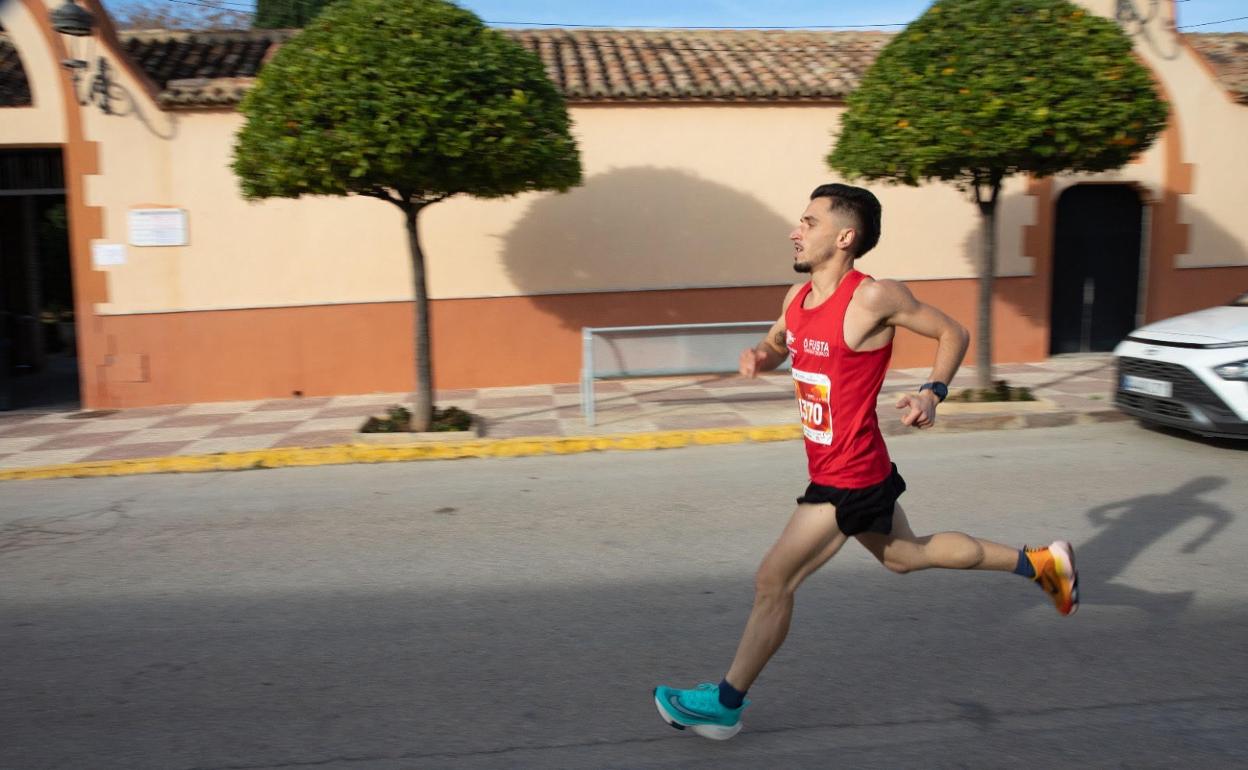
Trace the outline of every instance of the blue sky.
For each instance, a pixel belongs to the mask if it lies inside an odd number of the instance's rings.
[[[930,4],[930,0],[875,0],[863,3],[780,0],[637,0],[627,4],[604,0],[526,0],[459,0],[459,4],[472,10],[487,22],[506,22],[616,26],[826,26],[906,23],[914,19]],[[1178,4],[1180,25],[1195,24],[1248,15],[1248,3],[1243,0],[1185,0]],[[1196,28],[1192,31],[1248,31],[1248,19],[1229,23]],[[1131,0],[1143,15],[1154,0]]]
[[[627,4],[611,0],[455,0],[461,5],[472,10],[486,21],[501,26],[554,25],[584,25],[604,27],[670,27],[691,26],[876,28],[896,31],[921,14],[932,0],[872,0],[868,2],[844,2],[799,0],[634,0]],[[1248,18],[1204,27],[1204,23],[1248,16],[1248,0],[1178,0],[1180,26],[1195,25],[1190,31],[1207,32],[1248,31]],[[167,3],[174,9],[192,13],[197,0],[147,0],[152,6]],[[220,0],[224,6],[241,10],[254,7],[254,0]],[[1130,0],[1143,15],[1156,3],[1170,0]],[[106,6],[114,10],[130,5],[134,0],[104,0]]]

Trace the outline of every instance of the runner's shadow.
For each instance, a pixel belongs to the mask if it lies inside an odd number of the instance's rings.
[[[1224,487],[1227,479],[1206,475],[1192,480],[1169,493],[1146,495],[1094,508],[1087,513],[1090,523],[1101,531],[1077,549],[1082,602],[1089,605],[1134,606],[1156,615],[1171,615],[1184,611],[1194,596],[1194,591],[1156,592],[1134,587],[1115,580],[1138,557],[1176,528],[1198,519],[1208,520],[1208,527],[1199,536],[1182,546],[1181,553],[1195,554],[1234,519],[1233,515],[1215,503],[1201,498],[1202,494]]]

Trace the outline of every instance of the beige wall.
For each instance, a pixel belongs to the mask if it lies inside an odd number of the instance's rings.
[[[411,387],[410,269],[399,211],[373,198],[243,201],[228,163],[241,117],[233,111],[167,112],[157,109],[146,80],[99,40],[93,53],[106,52],[125,95],[115,116],[76,106],[61,92],[60,40],[38,22],[45,0],[0,3],[0,19],[21,52],[35,96],[35,107],[0,110],[0,145],[64,144],[85,406],[104,407],[302,394],[318,395]],[[771,316],[793,275],[787,235],[813,187],[836,178],[824,166],[841,107],[796,105],[573,106],[587,184],[565,195],[533,194],[502,201],[451,200],[430,208],[421,219],[428,262],[437,385],[448,388],[574,380],[579,328],[585,325],[720,321]],[[1248,225],[1235,208],[1244,191],[1248,108],[1232,103],[1198,58],[1163,30],[1159,18],[1136,41],[1178,112],[1169,132],[1135,164],[1104,175],[1006,183],[1000,210],[998,295],[994,304],[995,361],[1035,360],[1046,355],[1054,210],[1063,189],[1081,181],[1136,184],[1151,207],[1147,312],[1153,319],[1221,301],[1227,287],[1242,286]],[[915,292],[969,324],[974,320],[978,214],[968,199],[948,185],[906,188],[874,186],[884,205],[883,239],[861,267],[877,275],[915,280]],[[183,207],[189,215],[190,245],[164,248],[126,247],[126,264],[92,270],[89,243],[126,243],[128,211],[153,206]],[[899,347],[896,366],[920,366],[931,352],[919,344]],[[488,372],[461,351],[493,339]],[[1087,0],[1098,12],[1112,13],[1110,0]]]
[[[1183,124],[1182,147],[1184,161],[1193,165],[1192,193],[1184,197],[1181,208],[1181,219],[1190,225],[1189,251],[1179,257],[1177,266],[1183,268],[1240,265],[1248,265],[1248,220],[1244,216],[1244,203],[1248,190],[1248,107],[1234,102],[1207,73],[1204,63],[1191,48],[1183,47],[1168,71],[1176,75],[1169,90]]]
[[[1248,188],[1248,154],[1245,150],[1245,139],[1248,135],[1248,108],[1233,101],[1206,63],[1171,30],[1176,20],[1174,2],[1164,2],[1147,24],[1127,26],[1135,41],[1135,52],[1152,68],[1175,112],[1181,162],[1193,166],[1191,189],[1180,197],[1178,221],[1188,226],[1187,249],[1176,256],[1175,268],[1191,268],[1248,265],[1248,222],[1242,215],[1242,200]],[[1149,154],[1146,168],[1132,166],[1108,176],[1140,181],[1151,193],[1150,200],[1157,201],[1164,190],[1160,151],[1156,148]],[[1113,18],[1116,5],[1114,0],[1079,0],[1096,13]],[[1148,10],[1147,4],[1135,4],[1142,13]]]
[[[108,268],[110,301],[98,309],[105,314],[199,310],[401,300],[410,297],[410,277],[403,240],[402,221],[396,208],[375,200],[317,198],[249,203],[241,199],[238,184],[229,168],[234,134],[242,120],[236,113],[156,113],[156,132],[137,121],[110,120],[101,115],[88,118],[87,136],[101,141],[101,174],[90,181],[90,201],[107,205],[105,241],[124,244],[128,239],[127,218],[131,208],[166,206],[182,208],[188,212],[189,245],[179,247],[127,247],[127,264]]]
[[[538,294],[781,284],[793,280],[787,234],[813,186],[836,178],[823,163],[843,109],[832,105],[749,106],[577,106],[571,110],[585,168],[585,185],[564,195],[536,193],[493,202],[460,197],[435,205],[421,217],[431,296],[436,299],[520,296]],[[109,116],[90,108],[83,112],[85,140],[99,142],[99,174],[86,178],[86,204],[103,210],[103,243],[127,243],[127,213],[135,207],[172,206],[188,210],[190,245],[162,248],[126,246],[127,263],[106,268],[109,300],[96,308],[106,314],[397,301],[411,298],[406,249],[398,211],[376,199],[315,199],[244,202],[228,163],[241,117],[235,112],[163,112],[125,68],[113,68],[130,101],[131,114]],[[1137,52],[1154,68],[1181,116],[1182,158],[1197,167],[1192,193],[1182,197],[1180,219],[1191,226],[1188,251],[1178,257],[1178,267],[1248,264],[1248,227],[1237,210],[1248,169],[1248,154],[1239,149],[1248,130],[1248,109],[1229,100],[1193,53],[1165,34],[1160,17],[1137,40]],[[950,185],[932,184],[918,189],[873,185],[884,204],[883,239],[862,267],[878,275],[914,280],[973,277],[978,220],[974,207]],[[58,100],[44,97],[57,89],[58,67],[22,3],[5,3],[0,17],[18,44],[35,94],[35,108],[5,110],[0,144],[63,142],[64,121]],[[1004,190],[1001,213],[999,274],[1031,276],[1036,255],[1025,254],[1023,227],[1036,221],[1035,199],[1025,194],[1025,181],[1013,178]],[[1137,163],[1113,173],[1056,179],[1054,200],[1066,186],[1083,181],[1130,181],[1139,185],[1149,201],[1159,200],[1166,182],[1163,155],[1156,146]],[[1111,14],[1110,0],[1085,0],[1094,12]]]
[[[422,215],[422,240],[428,258],[430,296],[439,299],[597,291],[779,284],[793,280],[788,234],[814,186],[836,178],[823,167],[840,111],[834,107],[652,107],[573,108],[585,169],[585,185],[566,194],[532,194],[492,202],[462,197],[433,206]],[[107,314],[405,300],[411,296],[406,247],[398,209],[372,199],[310,198],[249,203],[242,200],[229,165],[234,133],[242,123],[237,113],[161,113],[146,104],[151,124],[92,113],[87,116],[87,137],[100,142],[101,174],[88,180],[89,202],[106,207],[104,242],[127,242],[127,213],[133,207],[172,206],[188,210],[191,243],[184,247],[127,247],[127,264],[107,268],[110,301],[98,309]],[[884,237],[864,268],[883,276],[933,280],[972,276],[977,216],[972,204],[949,185],[918,188],[875,186],[885,206]],[[1021,225],[1031,222],[1033,204],[1017,179],[1007,187],[1001,236],[1001,275],[1028,275],[1032,262],[1021,254]],[[771,146],[759,148],[758,137],[769,137]]]
[[[17,47],[19,55],[32,95],[32,106],[20,108],[0,108],[0,145],[52,145],[64,143],[66,136],[64,108],[60,95],[60,68],[56,57],[47,44],[46,37],[26,5],[19,2],[0,2],[0,24]]]
[[[453,200],[428,210],[424,235],[432,260],[430,287],[433,297],[477,297],[543,293],[778,284],[794,280],[789,235],[814,186],[839,179],[824,165],[842,109],[833,106],[670,106],[582,107],[572,109],[584,164],[585,185],[563,195],[533,194],[506,201]],[[922,189],[874,185],[884,205],[883,238],[863,267],[881,275],[910,278],[948,278],[974,275],[969,248],[975,241],[976,214],[972,205],[951,186],[935,185]],[[1022,257],[1018,231],[1004,232],[1002,274],[1028,274],[1031,263]],[[1026,201],[1012,197],[1007,209],[1018,223],[1030,215]],[[1022,182],[1011,185],[1011,194],[1021,195]]]
[[[572,115],[584,162],[585,185],[566,194],[531,194],[492,202],[460,197],[431,207],[421,216],[431,298],[450,299],[564,293],[784,284],[794,279],[787,235],[813,186],[837,179],[824,165],[843,108],[835,106],[573,106]],[[130,72],[114,70],[143,118],[84,110],[84,138],[99,143],[100,174],[86,178],[86,204],[103,208],[103,243],[127,243],[127,213],[135,207],[172,206],[188,210],[190,245],[160,248],[126,246],[126,264],[106,268],[109,300],[96,308],[103,314],[400,301],[412,296],[405,241],[398,210],[374,199],[313,198],[245,203],[229,166],[233,140],[242,118],[235,112],[166,112],[159,110]],[[1183,158],[1198,165],[1194,192],[1182,199],[1182,221],[1191,224],[1190,250],[1178,259],[1181,267],[1248,264],[1243,246],[1248,230],[1234,211],[1248,159],[1235,145],[1248,130],[1248,110],[1231,102],[1191,52],[1180,46],[1163,50],[1143,43],[1136,48],[1158,73],[1183,118]],[[884,204],[883,238],[862,267],[878,275],[912,280],[973,277],[979,215],[969,201],[948,184],[912,188],[872,185]],[[1023,228],[1037,220],[1036,200],[1025,193],[1025,180],[1011,179],[1003,192],[999,238],[999,274],[1031,276],[1036,255],[1024,253]],[[1159,199],[1166,182],[1163,154],[1154,147],[1138,163],[1108,174],[1057,179],[1053,201],[1065,187],[1083,181],[1129,181],[1139,185],[1150,202]],[[17,122],[6,118],[0,142],[49,141],[48,124],[57,123],[54,100],[41,100]],[[59,74],[43,45],[21,47],[38,93]],[[16,4],[6,4],[14,37],[29,39],[35,32]],[[1109,12],[1113,4],[1088,0],[1094,11]]]

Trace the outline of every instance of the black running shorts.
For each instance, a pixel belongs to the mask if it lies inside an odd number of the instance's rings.
[[[811,483],[801,497],[797,498],[798,504],[812,504],[831,503],[835,508],[838,528],[848,537],[865,532],[890,534],[896,501],[907,487],[894,462],[889,476],[879,484],[859,489],[844,489]]]

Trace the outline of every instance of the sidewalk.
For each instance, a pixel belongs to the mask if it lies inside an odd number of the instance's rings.
[[[84,463],[124,466],[131,460],[242,453],[261,459],[265,449],[339,447],[357,442],[356,430],[369,415],[382,413],[390,405],[410,402],[410,394],[372,394],[368,395],[180,405],[93,412],[37,411],[0,412],[0,479],[30,477],[16,471]],[[770,431],[770,439],[798,437],[791,379],[785,374],[770,374],[753,381],[729,375],[597,382],[596,387],[596,426],[587,428],[581,414],[578,384],[566,384],[440,391],[435,402],[440,406],[457,406],[484,418],[486,443],[497,439],[638,436],[663,432],[785,426],[788,432]],[[993,376],[1032,388],[1040,402],[986,405],[946,403],[938,412],[937,430],[967,430],[1057,426],[1076,422],[1123,419],[1111,404],[1115,369],[1108,353],[1057,357],[1038,363],[998,365]],[[896,393],[915,390],[928,374],[927,368],[890,371],[880,401],[881,425],[886,435],[904,432],[893,405]],[[974,367],[963,367],[951,388],[967,387],[974,382]]]

